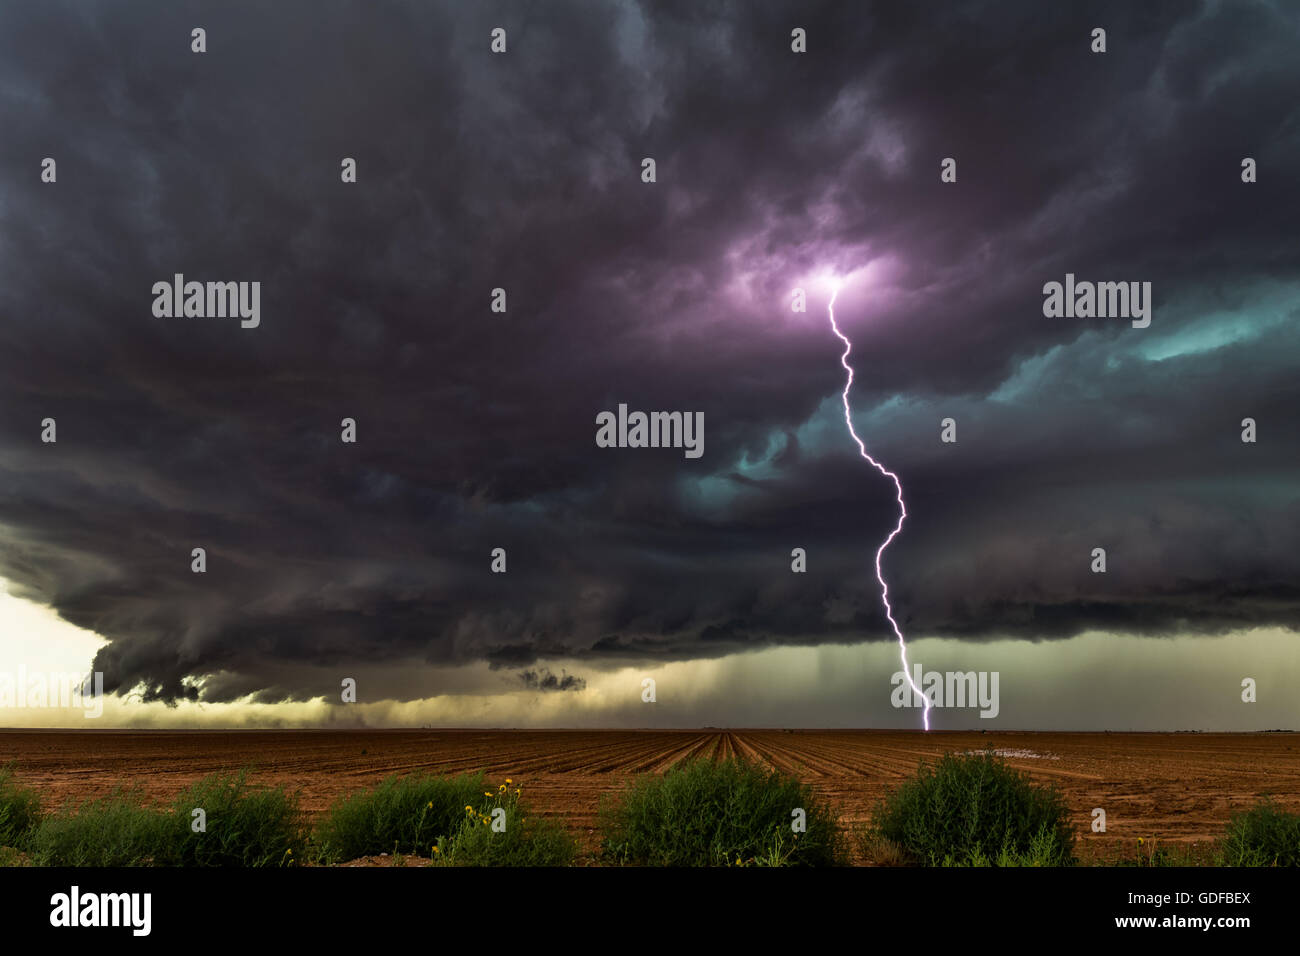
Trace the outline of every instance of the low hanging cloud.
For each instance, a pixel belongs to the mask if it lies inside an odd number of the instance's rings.
[[[545,668],[538,670],[525,670],[518,675],[523,685],[530,690],[551,691],[580,691],[586,689],[587,683],[584,678],[562,672],[559,676]]]

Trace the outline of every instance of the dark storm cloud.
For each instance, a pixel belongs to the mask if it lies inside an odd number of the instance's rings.
[[[210,674],[206,699],[307,697],[336,690],[307,673],[355,661],[480,661],[514,669],[559,656],[602,662],[711,656],[761,644],[885,638],[870,556],[895,521],[891,486],[854,457],[835,407],[843,372],[815,290],[806,317],[789,313],[789,289],[820,270],[872,269],[842,292],[836,311],[854,340],[858,428],[907,485],[910,520],[888,559],[905,626],[922,633],[1055,638],[1095,626],[1151,634],[1300,622],[1296,407],[1300,126],[1296,14],[1279,4],[917,5],[488,3],[18,5],[1,11],[0,300],[0,576],[110,640],[95,661],[110,687],[164,699],[196,696],[195,680]],[[1111,320],[1045,320],[1040,287],[1070,271],[1084,278],[1152,281],[1157,315],[1146,331]],[[595,448],[595,414],[618,405],[704,412],[706,454]],[[179,272],[191,279],[261,281],[263,322],[152,318],[150,286]],[[1111,554],[1108,575],[1090,575],[1087,554],[1101,545]],[[938,444],[938,420],[958,419],[958,445]],[[1088,32],[1106,26],[1110,53],[1088,53]],[[508,55],[487,51],[494,26],[510,30]],[[1261,422],[1258,445],[1236,439],[1246,415]],[[37,181],[42,157],[59,160],[57,186]],[[958,158],[958,184],[939,183],[939,159]],[[808,549],[809,574],[789,573],[790,548]],[[808,29],[809,54],[789,53],[791,27]],[[1242,156],[1260,161],[1259,183],[1239,182]],[[342,157],[357,158],[360,183],[339,183]],[[58,419],[58,445],[38,442],[42,418]],[[641,157],[657,158],[658,183],[639,182]],[[488,572],[492,548],[508,549],[508,573]],[[208,54],[189,52],[192,27],[208,30]],[[357,419],[358,444],[339,442],[341,418]],[[207,548],[207,574],[190,573],[190,550]],[[496,286],[509,294],[506,316],[488,310]]]

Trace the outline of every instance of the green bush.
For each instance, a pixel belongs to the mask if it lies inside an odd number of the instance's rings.
[[[155,865],[165,856],[169,819],[167,814],[146,807],[139,792],[120,790],[107,797],[89,801],[73,808],[65,808],[44,818],[31,833],[29,847],[33,862],[42,866],[79,866],[102,867]]]
[[[1233,815],[1226,829],[1222,852],[1224,866],[1300,866],[1300,814],[1281,811],[1266,797],[1250,810]]]
[[[460,827],[467,805],[477,805],[485,791],[484,775],[480,774],[443,777],[422,774],[386,777],[375,789],[341,798],[330,808],[317,826],[314,836],[314,855],[323,862],[337,862],[380,853],[402,853],[428,857],[440,837],[449,837]]]
[[[40,800],[35,791],[21,786],[14,781],[12,766],[0,767],[0,847],[21,848],[40,819]]]
[[[434,856],[437,864],[459,866],[506,866],[519,867],[562,866],[571,864],[576,854],[576,844],[561,824],[537,817],[520,802],[520,791],[502,783],[495,793],[488,792],[463,808],[462,818],[454,834],[438,841]],[[494,828],[493,822],[504,820],[504,831]]]
[[[305,840],[295,799],[279,789],[249,787],[244,773],[207,776],[176,797],[170,808],[149,808],[138,791],[120,790],[109,796],[65,808],[45,818],[32,831],[28,845],[33,863],[44,866],[231,866],[252,867],[290,864],[303,855]],[[205,832],[195,833],[192,826],[194,808],[205,810]]]
[[[169,865],[197,867],[254,867],[290,865],[302,861],[306,842],[296,798],[280,788],[253,788],[247,783],[246,772],[228,775],[212,775],[198,782],[175,798],[168,820],[165,849],[159,862]],[[203,809],[205,816],[205,832],[194,832],[194,809]]]
[[[898,849],[909,862],[934,866],[1055,866],[1072,864],[1074,835],[1068,823],[1068,810],[1062,796],[1053,788],[1036,785],[1028,777],[992,755],[945,755],[934,766],[923,765],[915,776],[884,800],[877,808],[873,820],[877,837]]]
[[[648,775],[638,778],[624,794],[602,806],[603,855],[614,862],[661,866],[796,865],[835,865],[843,861],[843,841],[833,811],[799,780],[734,758],[719,762],[705,759],[678,764],[661,776]],[[795,833],[792,828],[797,808],[804,810],[806,831]]]

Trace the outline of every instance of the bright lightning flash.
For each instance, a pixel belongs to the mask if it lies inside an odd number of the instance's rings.
[[[833,333],[845,344],[840,362],[848,374],[842,396],[846,425],[862,456],[883,475],[892,480],[895,485],[900,517],[896,526],[877,550],[875,559],[876,575],[882,591],[882,599],[887,617],[899,644],[904,675],[913,692],[921,697],[924,703],[923,720],[925,731],[929,730],[930,700],[916,684],[910,672],[904,636],[893,615],[889,599],[888,586],[882,572],[882,556],[889,545],[901,531],[907,512],[903,497],[900,479],[869,454],[853,426],[849,403],[849,395],[854,379],[854,371],[847,361],[851,350],[851,342],[840,330],[835,320],[833,308],[841,284],[837,281],[832,283],[832,295],[827,309]]]

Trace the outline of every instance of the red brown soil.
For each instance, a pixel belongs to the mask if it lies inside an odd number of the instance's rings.
[[[1136,855],[1137,841],[1205,846],[1221,832],[1230,815],[1268,792],[1285,810],[1300,811],[1300,734],[1013,733],[747,730],[735,731],[412,731],[0,731],[0,765],[15,761],[18,779],[40,791],[50,807],[102,795],[123,784],[141,787],[151,800],[163,801],[208,773],[250,768],[256,782],[282,785],[300,792],[303,809],[317,814],[339,796],[367,787],[391,773],[484,771],[495,781],[511,776],[535,812],[562,820],[589,851],[595,847],[597,810],[601,796],[619,791],[635,773],[661,772],[683,757],[740,755],[801,777],[830,800],[849,826],[867,821],[873,804],[915,771],[921,761],[949,751],[1002,750],[1008,762],[1043,782],[1056,784],[1066,797],[1085,861]],[[1091,833],[1092,809],[1106,810],[1107,833]]]

